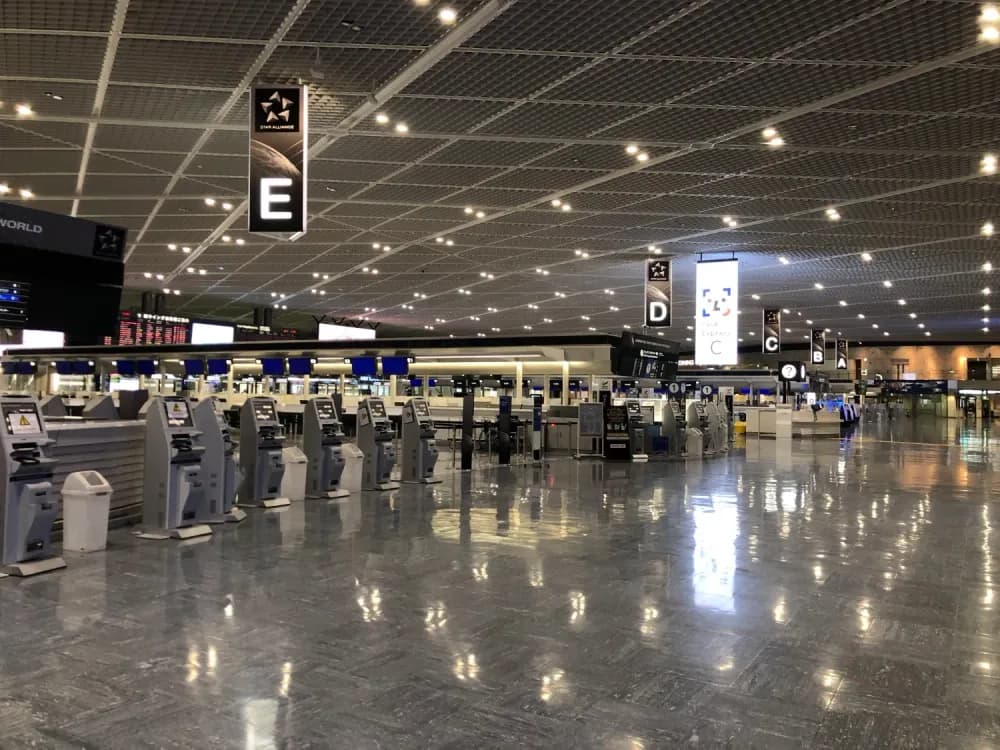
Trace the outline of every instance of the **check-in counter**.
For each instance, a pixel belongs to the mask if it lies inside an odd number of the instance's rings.
[[[138,505],[142,503],[145,426],[144,421],[67,421],[47,420],[46,427],[53,444],[45,448],[46,454],[57,461],[53,483],[57,492],[61,492],[63,482],[68,474],[79,471],[94,470],[104,476],[113,487],[111,514],[113,522],[128,513],[127,506],[133,506],[135,515],[140,512]]]
[[[746,415],[746,433],[748,436],[765,437],[774,437],[776,432],[776,416],[777,410],[773,407],[751,407],[747,406],[742,408]]]
[[[820,438],[840,438],[840,421],[838,413],[822,410],[814,414],[811,408],[806,407],[794,411],[789,407],[784,407],[791,412],[791,436],[805,439]],[[778,407],[741,407],[746,414],[746,435],[753,437],[773,438],[777,434]]]

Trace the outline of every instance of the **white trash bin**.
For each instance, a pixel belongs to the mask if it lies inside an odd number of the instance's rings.
[[[283,448],[282,456],[285,466],[285,470],[281,484],[280,495],[294,501],[304,500],[307,468],[308,462],[307,457],[301,449],[293,446]]]
[[[73,472],[67,476],[62,489],[63,509],[63,549],[67,551],[88,552],[104,550],[107,544],[110,504],[112,493],[112,487],[102,475],[95,471]]]

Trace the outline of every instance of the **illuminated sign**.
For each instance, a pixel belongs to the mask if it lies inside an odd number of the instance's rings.
[[[738,363],[738,283],[739,261],[733,260],[699,262],[696,267],[696,304],[697,313],[695,338],[695,362],[699,365],[732,365]]]
[[[308,114],[307,108],[308,91],[305,86],[258,87],[251,88],[249,191],[248,229],[252,232],[299,233],[306,231],[307,187]]]

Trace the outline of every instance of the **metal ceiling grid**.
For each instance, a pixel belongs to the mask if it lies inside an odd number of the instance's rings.
[[[187,257],[165,249],[169,242],[208,247],[193,264],[211,273],[179,275],[182,310],[246,312],[248,303],[269,304],[271,285],[288,294],[288,319],[303,319],[292,308],[342,313],[348,300],[357,314],[377,300],[381,319],[420,328],[451,309],[466,316],[447,330],[470,333],[486,324],[466,319],[492,299],[510,330],[540,319],[526,304],[565,288],[551,331],[580,330],[587,305],[601,328],[638,322],[639,260],[653,242],[669,253],[737,252],[748,285],[834,319],[838,310],[812,288],[812,274],[830,274],[825,284],[888,321],[899,319],[892,290],[880,291],[882,273],[900,278],[913,298],[931,300],[929,278],[953,298],[927,303],[942,331],[978,331],[976,296],[991,243],[977,234],[996,202],[991,180],[975,179],[980,153],[995,147],[997,52],[973,50],[978,2],[815,0],[807,13],[782,0],[670,0],[517,2],[380,107],[413,133],[401,138],[366,115],[350,135],[336,139],[312,164],[312,231],[292,246],[246,236],[237,223],[227,231],[250,241],[238,249],[215,233],[227,214],[207,210],[201,198],[244,194],[247,104],[242,97],[220,118],[219,109],[273,36],[279,43],[256,77],[310,82],[316,137],[365,102],[363,97],[451,33],[429,9],[398,0],[311,0],[288,34],[274,37],[293,2],[131,0],[79,206],[79,214],[134,226],[158,207],[129,263],[129,283],[151,288],[142,272],[171,273]],[[25,172],[39,176],[37,206],[66,210],[76,192],[61,181],[75,177],[114,2],[36,3],[5,0],[0,33],[0,99],[33,98],[36,119],[17,121],[0,109],[0,179]],[[679,315],[692,315],[693,261],[675,264]],[[758,132],[773,114],[787,146],[774,151],[761,144]],[[612,283],[623,290],[617,315],[593,301],[593,292]],[[162,187],[202,137],[205,145],[166,197]],[[879,88],[832,105],[826,97],[869,81]],[[430,297],[402,316],[398,307],[418,284]],[[635,141],[653,157],[642,169],[623,150]],[[309,293],[313,272],[332,275],[323,295]],[[922,74],[884,86],[910,64],[921,64]],[[557,194],[574,205],[569,215],[547,206]],[[840,202],[841,222],[827,222],[822,210]],[[485,3],[462,3],[459,26]],[[727,213],[747,225],[733,231],[720,222]],[[81,51],[77,58],[52,56],[59,45]],[[395,250],[383,257],[370,245],[390,242]],[[16,150],[67,145],[76,148],[51,152]],[[476,288],[474,298],[454,292],[458,284]],[[366,262],[380,268],[378,277],[359,272]],[[783,109],[802,104],[804,108],[785,122]],[[488,213],[481,221],[464,213],[465,206]],[[63,102],[47,101],[46,90],[59,90]],[[963,51],[942,67],[935,57]],[[871,264],[858,257],[866,248],[876,256]],[[755,320],[755,303],[747,299],[745,313]],[[440,233],[455,244],[434,243]]]

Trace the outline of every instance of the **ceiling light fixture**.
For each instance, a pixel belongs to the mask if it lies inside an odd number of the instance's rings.
[[[153,275],[151,272],[144,272],[143,274],[144,278],[149,279],[151,279]]]
[[[901,306],[905,306],[907,303],[907,301],[906,300],[901,298],[901,299],[898,300],[898,304]]]
[[[784,256],[779,256],[778,261],[783,265],[787,265],[791,262]]]
[[[15,112],[18,117],[28,117],[33,116],[34,112],[32,108],[29,104],[21,103],[15,104]]]
[[[990,221],[986,221],[981,225],[980,233],[982,236],[989,237],[994,234],[994,224]]]
[[[992,271],[993,269],[992,263],[987,261],[982,264],[981,269],[983,271],[988,273]]]
[[[438,18],[441,23],[447,25],[451,25],[455,24],[458,18],[458,14],[456,10],[447,6],[440,9],[438,13]]]
[[[474,209],[470,206],[466,206],[464,209],[464,213],[467,215],[471,215],[474,213]]]
[[[865,262],[872,262],[873,258],[872,254],[867,252],[863,252],[860,256],[861,260]]]
[[[997,25],[1000,20],[1000,10],[992,3],[982,4],[980,14],[977,20],[980,30],[979,39],[984,42],[994,44],[1000,41],[1000,26]]]
[[[844,300],[840,300],[838,304],[842,307],[846,307],[848,303]]]
[[[21,198],[27,200],[34,198],[36,196],[30,188],[22,188],[18,191]]]
[[[233,208],[233,204],[229,202],[223,202],[221,205],[222,209],[226,211],[231,211]]]
[[[856,316],[860,319],[865,319],[865,315],[862,313],[860,313]]]
[[[0,183],[0,195],[6,195],[10,193],[11,189],[8,183]]]
[[[561,210],[564,212],[569,212],[572,210],[572,206],[569,203],[563,202],[561,206]]]
[[[185,254],[190,254],[192,251],[191,247],[187,246],[182,246],[181,251]]]
[[[836,221],[840,220],[841,216],[839,212],[836,208],[831,207],[826,209],[825,213],[828,219],[832,221]]]
[[[239,239],[236,239],[236,243],[238,246],[242,246],[246,243],[245,239],[241,238],[237,238]]]
[[[554,208],[559,208],[563,205],[561,200],[557,198],[550,201],[550,205]]]
[[[884,280],[882,283],[885,288],[890,288],[893,286],[893,282],[889,280]]]
[[[630,144],[626,146],[625,151],[628,155],[633,156],[637,155],[639,152],[639,147],[635,144]]]
[[[650,156],[648,153],[643,151],[636,155],[637,162],[644,163],[649,162]]]
[[[915,319],[919,316],[914,312],[911,312],[910,314],[909,312],[909,316],[911,319]]]
[[[208,197],[208,198],[203,199],[206,206],[213,207],[216,205],[216,200],[213,198]]]
[[[662,253],[662,250],[658,247],[654,245],[649,245],[647,249],[649,249],[647,250],[653,254],[654,254],[658,255]]]
[[[384,112],[380,112],[375,115],[375,122],[381,125],[385,125],[389,123],[390,119],[388,115]]]
[[[400,134],[409,134],[409,128],[407,124],[403,122],[398,122],[395,126],[395,131]]]
[[[479,210],[475,212],[475,216],[477,219],[481,219],[485,218],[486,214],[483,210]]]
[[[753,300],[760,300],[761,298],[759,294],[752,294],[751,296]]]
[[[815,289],[819,290],[823,290],[825,288],[823,284],[818,282],[817,281],[814,285]]]
[[[979,170],[981,174],[988,175],[992,175],[996,173],[997,169],[997,156],[991,153],[987,153],[981,158]]]

